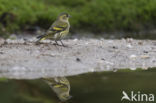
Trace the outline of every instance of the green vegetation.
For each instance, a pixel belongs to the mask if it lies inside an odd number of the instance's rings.
[[[71,22],[72,28],[73,31],[78,30],[92,31],[96,32],[121,31],[136,31],[152,29],[156,26],[156,5],[156,0],[11,0],[13,1],[7,0],[0,0],[0,32],[2,32],[9,31],[14,32],[17,30],[22,29],[33,26],[39,26],[47,29],[50,25],[55,19],[58,14],[62,12],[69,12],[72,16]]]

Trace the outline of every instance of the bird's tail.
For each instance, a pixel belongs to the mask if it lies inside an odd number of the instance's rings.
[[[38,38],[36,39],[39,39],[35,42],[40,42],[40,41],[45,39],[46,37],[44,34],[36,37]]]

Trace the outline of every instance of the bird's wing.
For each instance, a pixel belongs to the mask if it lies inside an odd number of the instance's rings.
[[[55,21],[51,27],[50,27],[48,31],[53,31],[54,33],[58,33],[67,29],[68,25],[66,22],[56,21],[56,23]]]

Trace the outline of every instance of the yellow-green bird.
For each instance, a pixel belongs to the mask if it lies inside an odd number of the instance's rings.
[[[68,80],[64,77],[56,77],[54,78],[42,78],[53,90],[57,95],[62,102],[63,100],[63,102],[68,100],[73,96],[70,96],[70,84]]]
[[[57,41],[60,41],[63,47],[64,46],[65,46],[61,40],[63,38],[69,33],[70,25],[69,21],[70,15],[67,13],[61,13],[57,18],[56,20],[47,31],[44,35],[41,35],[36,38],[38,39],[37,42],[38,44],[41,40],[50,39],[55,40],[55,43],[58,45]]]

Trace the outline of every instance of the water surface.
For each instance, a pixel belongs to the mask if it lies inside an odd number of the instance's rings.
[[[141,94],[142,93],[150,94],[151,93],[156,95],[156,68],[152,69],[146,70],[139,70],[133,71],[125,70],[114,72],[105,72],[91,73],[85,74],[69,77],[67,77],[69,80],[71,84],[71,94],[73,97],[70,101],[66,102],[73,103],[121,103],[122,91],[125,91],[128,95],[133,90],[136,94],[139,90]],[[41,80],[8,80],[2,81],[1,79],[0,86],[0,103],[52,103],[59,103],[59,101],[55,94],[56,93],[53,93],[48,85]],[[124,100],[124,103],[129,103],[129,101]],[[143,102],[136,102],[139,103],[145,103]]]

